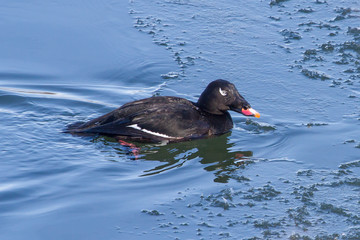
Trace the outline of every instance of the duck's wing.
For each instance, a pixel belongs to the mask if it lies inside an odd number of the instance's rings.
[[[146,109],[151,105],[155,103],[161,102],[168,101],[166,97],[152,97],[127,103],[120,107],[104,115],[86,122],[76,122],[67,126],[65,132],[78,133],[90,132],[91,130],[96,131],[93,129],[100,129],[108,124],[112,123],[120,123],[127,120],[127,119],[131,119],[131,116],[135,115],[142,112]]]
[[[107,114],[83,124],[74,129],[69,132],[80,133],[92,133],[107,134],[117,136],[126,136],[130,138],[147,138],[157,141],[168,140],[173,141],[194,138],[198,138],[208,134],[209,129],[209,125],[205,119],[191,102],[187,101],[173,101],[173,98],[164,100],[165,99],[156,98],[157,103],[154,105],[153,98],[150,105],[148,99],[138,101],[127,104]]]
[[[158,107],[155,109],[148,109],[144,114],[140,114],[134,117],[128,127],[135,129],[143,133],[149,133],[149,134],[167,139],[187,139],[198,138],[207,135],[210,127],[209,124],[196,108],[186,105],[177,104],[176,106],[166,106]]]

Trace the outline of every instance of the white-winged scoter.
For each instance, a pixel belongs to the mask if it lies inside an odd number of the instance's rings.
[[[210,83],[200,96],[197,103],[178,97],[161,96],[157,96],[135,101],[125,104],[119,108],[109,113],[84,123],[82,122],[69,125],[66,132],[77,134],[99,134],[112,136],[119,140],[128,140],[146,142],[176,142],[208,137],[214,135],[220,135],[229,131],[233,126],[233,122],[228,110],[232,110],[248,116],[260,117],[260,114],[251,108],[250,104],[241,96],[234,85],[228,81],[219,79]]]

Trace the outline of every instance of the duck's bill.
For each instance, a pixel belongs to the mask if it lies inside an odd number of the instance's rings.
[[[246,116],[252,116],[258,118],[260,117],[260,115],[257,111],[252,108],[246,108],[248,109],[242,108],[241,111],[242,114]]]
[[[240,113],[246,116],[252,116],[258,118],[260,117],[260,113],[259,113],[255,110],[252,108],[232,108],[230,109],[236,112]]]

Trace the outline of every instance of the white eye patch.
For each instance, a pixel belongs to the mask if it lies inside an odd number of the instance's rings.
[[[219,91],[222,96],[226,96],[227,95],[227,91],[225,90],[221,90],[223,89],[219,88]]]

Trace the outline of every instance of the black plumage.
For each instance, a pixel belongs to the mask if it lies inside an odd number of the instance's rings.
[[[227,132],[234,126],[230,115],[227,110],[233,110],[248,115],[250,107],[249,103],[240,95],[234,85],[227,81],[223,80],[216,80],[211,82],[201,95],[197,103],[179,97],[157,96],[135,101],[125,104],[119,108],[109,113],[84,123],[76,123],[68,126],[67,132],[78,134],[98,134],[109,135],[119,139],[127,139],[135,141],[158,142],[164,141],[173,142],[190,140],[215,135],[219,135]]]

